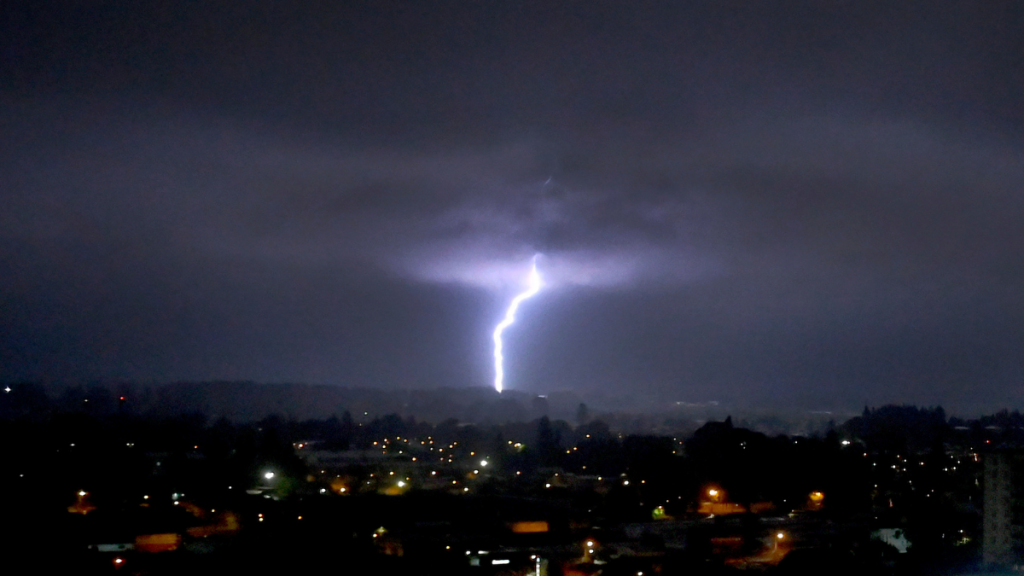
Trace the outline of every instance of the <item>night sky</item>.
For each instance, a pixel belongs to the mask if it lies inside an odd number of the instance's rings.
[[[1024,2],[967,2],[594,2],[135,2],[15,1],[0,4],[0,380],[65,382],[245,379],[391,388],[489,386],[493,378],[491,331],[524,283],[534,253],[547,285],[506,333],[507,389],[648,395],[676,401],[843,408],[902,401],[963,411],[1024,407]]]

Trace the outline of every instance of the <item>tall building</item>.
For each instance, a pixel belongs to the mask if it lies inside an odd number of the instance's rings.
[[[984,493],[982,555],[983,563],[989,566],[1014,567],[1024,563],[1024,451],[994,451],[984,455]]]

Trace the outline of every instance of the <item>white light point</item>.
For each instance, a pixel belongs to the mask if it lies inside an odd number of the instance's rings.
[[[502,321],[498,324],[493,333],[495,368],[495,388],[497,392],[501,393],[503,389],[504,374],[503,365],[503,351],[502,332],[515,321],[515,313],[522,302],[538,293],[543,284],[537,266],[537,256],[534,256],[530,273],[528,279],[528,286],[527,290],[517,295],[510,304]]]

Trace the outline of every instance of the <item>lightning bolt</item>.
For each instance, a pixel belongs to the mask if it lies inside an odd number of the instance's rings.
[[[534,256],[530,273],[528,279],[528,289],[514,297],[509,306],[502,321],[496,327],[493,334],[494,346],[495,374],[495,390],[502,393],[504,376],[503,361],[503,351],[502,332],[515,321],[515,313],[522,302],[538,293],[543,284],[537,266],[537,256]]]

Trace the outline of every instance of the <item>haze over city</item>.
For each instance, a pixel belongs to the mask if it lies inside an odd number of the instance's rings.
[[[523,289],[535,253],[546,284],[505,333],[506,389],[536,393],[555,391],[844,410],[893,402],[931,405],[967,415],[1022,406],[1024,318],[1021,248],[1024,244],[1024,16],[1017,2],[928,2],[832,2],[644,2],[244,3],[197,7],[179,3],[17,2],[4,5],[0,33],[0,380],[60,383],[243,380],[393,389],[493,386],[492,333],[512,297]]]

